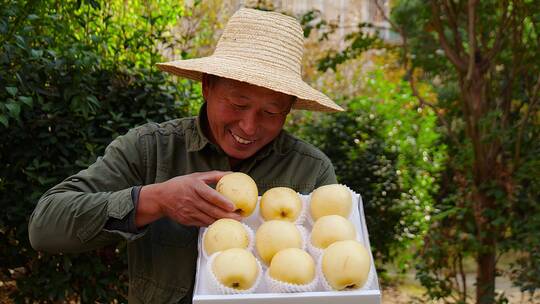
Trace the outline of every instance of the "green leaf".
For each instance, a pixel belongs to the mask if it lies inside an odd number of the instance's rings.
[[[20,47],[22,49],[26,49],[26,43],[25,39],[21,36],[19,35],[15,35],[16,43],[16,45]]]
[[[7,103],[6,106],[7,107],[9,111],[11,116],[14,118],[18,119],[19,118],[20,110],[20,106],[19,104],[14,102],[9,102],[11,103]]]
[[[33,100],[31,96],[19,96],[18,99],[25,104],[30,107],[34,106],[33,105]]]
[[[97,98],[93,95],[90,95],[86,97],[86,100],[90,102],[91,104],[95,106],[99,106],[99,102]]]
[[[17,87],[6,87],[6,91],[12,96],[15,96],[16,95],[18,91]]]
[[[7,117],[5,115],[1,114],[0,115],[0,123],[1,123],[7,128],[9,126],[9,122]]]
[[[38,50],[32,49],[31,52],[31,56],[34,58],[40,58],[43,54],[43,50]]]

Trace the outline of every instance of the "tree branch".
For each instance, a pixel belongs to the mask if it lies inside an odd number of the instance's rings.
[[[446,55],[449,59],[459,70],[463,72],[467,71],[467,65],[466,60],[458,55],[454,50],[448,41],[444,33],[442,23],[440,16],[441,13],[439,9],[438,4],[435,0],[431,0],[432,14],[432,24],[434,28],[438,35],[439,40],[444,51]]]
[[[502,100],[503,121],[503,128],[507,126],[509,117],[512,111],[512,96],[514,83],[516,79],[517,75],[522,75],[527,67],[527,64],[523,64],[523,60],[524,58],[520,43],[522,38],[523,26],[517,26],[518,22],[514,24],[516,25],[512,27],[511,38],[509,38],[510,42],[511,58],[510,76],[506,71],[503,76],[506,78],[506,85],[502,88],[503,95],[502,93],[503,102]],[[519,113],[520,109],[517,109],[517,113]]]
[[[461,292],[461,286],[458,275],[458,268],[457,263],[458,265],[458,261],[459,253],[458,256],[453,258],[452,259],[452,270],[451,275],[455,282],[455,287],[452,289],[457,290],[458,290],[459,294],[458,294],[460,298],[462,297]]]
[[[508,0],[505,0],[502,5],[503,5],[503,10],[499,28],[498,27],[497,33],[494,40],[495,42],[494,46],[487,53],[482,64],[481,69],[485,71],[489,69],[492,61],[497,55],[501,50],[505,40],[504,38],[506,33],[505,32],[508,28],[509,21],[511,20],[511,15],[513,14],[508,14]]]
[[[469,0],[468,3],[467,16],[468,14],[468,31],[469,51],[469,55],[467,73],[465,79],[467,86],[472,80],[476,61],[475,59],[477,51],[476,30],[476,24],[475,26],[476,16],[476,6],[479,0]]]
[[[462,293],[463,297],[462,299],[463,303],[466,303],[467,297],[467,281],[466,276],[463,265],[463,257],[461,253],[458,254],[459,260],[459,269],[463,286],[463,290]]]
[[[448,135],[455,144],[459,146],[462,144],[458,139],[452,130],[450,125],[445,118],[442,113],[439,112],[440,108],[424,99],[420,94],[416,86],[413,73],[413,68],[411,67],[408,72],[407,71],[410,86],[413,94],[418,100],[421,108],[430,107],[434,112],[437,116],[439,120],[444,125],[447,130]]]
[[[459,22],[457,13],[455,9],[455,4],[453,1],[445,0],[443,3],[446,13],[448,17],[448,22],[452,30],[453,35],[454,39],[454,43],[456,50],[457,55],[461,57],[464,52],[463,46],[463,42],[458,27]]]
[[[399,33],[403,41],[402,43],[403,49],[403,55],[402,62],[403,60],[405,70],[407,70],[408,66],[408,60],[407,56],[408,52],[408,41],[406,33],[404,29],[400,27],[387,16],[385,11],[384,9],[379,2],[379,0],[376,0],[375,3],[376,6],[384,20],[388,22],[393,30]]]

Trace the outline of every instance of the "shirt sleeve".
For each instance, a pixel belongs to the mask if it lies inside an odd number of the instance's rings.
[[[324,163],[321,167],[315,188],[325,185],[332,184],[337,184],[337,179],[336,177],[334,168],[332,164],[329,159],[326,159]]]
[[[104,227],[104,229],[109,230],[114,230],[137,234],[141,231],[136,226],[135,217],[138,204],[138,200],[140,192],[142,186],[136,186],[132,187],[131,196],[133,203],[133,208],[126,216],[121,219],[119,219],[112,217],[109,218]]]
[[[103,156],[97,159],[95,163],[50,189],[41,197],[29,220],[29,238],[34,249],[55,253],[62,252],[81,252],[91,250],[123,240],[134,240],[143,235],[146,229],[139,233],[112,229],[107,229],[106,224],[111,218],[121,220],[127,217],[134,209],[134,204],[132,196],[133,186],[143,185],[145,173],[145,158],[142,140],[135,129],[116,139],[107,147]]]

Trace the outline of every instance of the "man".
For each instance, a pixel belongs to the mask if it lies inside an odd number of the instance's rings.
[[[198,227],[206,226],[220,218],[241,219],[234,211],[233,204],[210,186],[230,171],[241,171],[254,178],[261,194],[271,187],[286,186],[307,194],[321,185],[337,183],[332,164],[322,152],[281,130],[291,108],[331,112],[343,110],[323,94],[315,90],[301,80],[301,60],[303,49],[303,31],[295,19],[278,13],[241,9],[231,17],[212,56],[159,64],[160,68],[176,75],[202,81],[204,104],[198,117],[179,119],[159,124],[147,124],[131,130],[113,141],[107,148],[104,155],[88,168],[68,178],[45,193],[32,214],[29,225],[30,240],[34,249],[52,252],[79,252],[91,250],[123,240],[128,241],[129,271],[129,301],[133,303],[190,303],[196,268]]]

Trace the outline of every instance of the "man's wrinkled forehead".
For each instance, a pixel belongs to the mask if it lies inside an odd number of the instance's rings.
[[[290,109],[298,97],[283,93],[244,82],[239,81],[232,79],[217,76],[213,75],[208,75],[209,79],[209,84],[214,87],[218,84],[227,90],[229,97],[248,102],[252,101],[254,97],[250,94],[253,90],[266,92],[265,93],[270,96],[275,96],[275,98],[270,99],[268,103],[275,106],[280,107],[284,107],[285,98],[287,102],[285,106]]]

